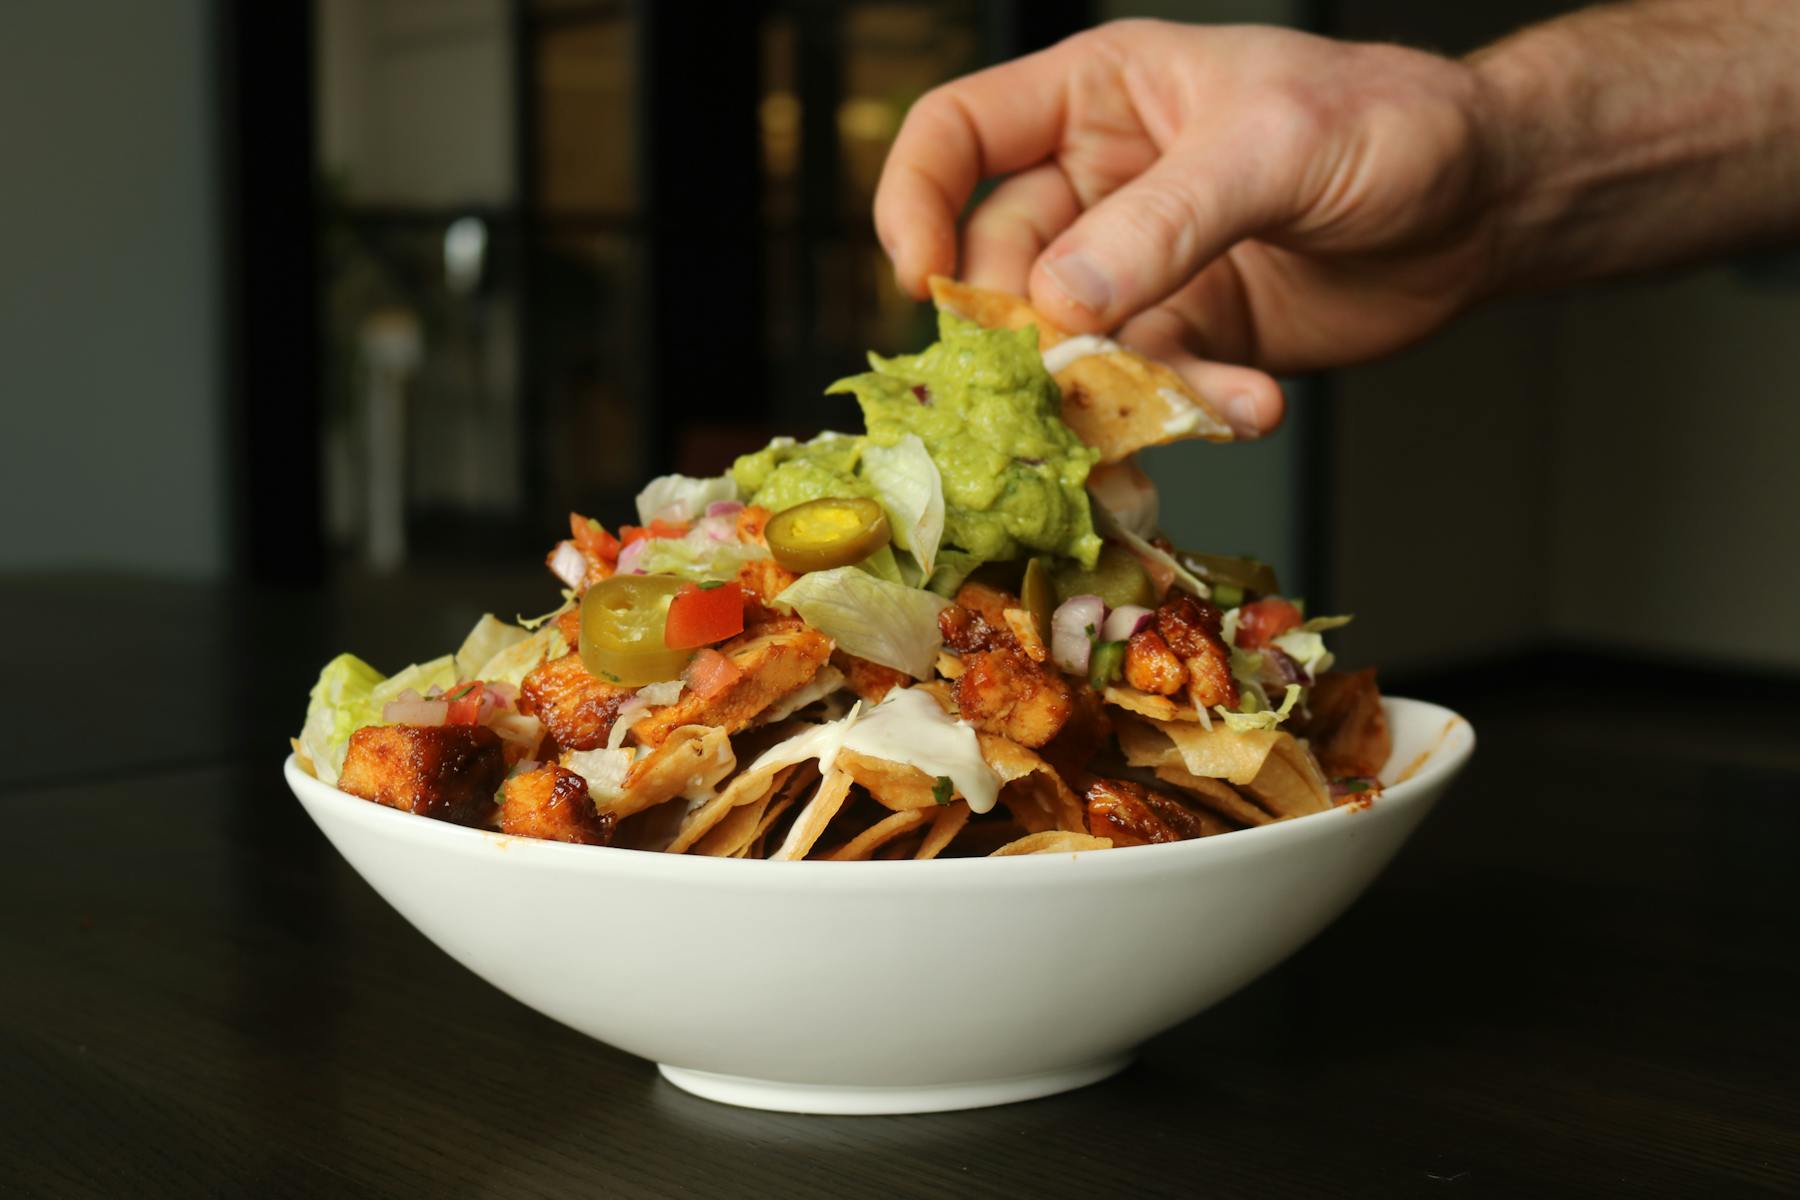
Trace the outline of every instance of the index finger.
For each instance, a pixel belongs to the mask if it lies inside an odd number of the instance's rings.
[[[953,274],[956,266],[956,223],[963,207],[982,179],[1032,166],[1050,157],[1060,144],[1064,127],[1066,70],[1061,59],[1065,43],[936,87],[912,106],[886,159],[876,192],[874,214],[877,233],[893,264],[901,287],[923,299],[930,274]]]

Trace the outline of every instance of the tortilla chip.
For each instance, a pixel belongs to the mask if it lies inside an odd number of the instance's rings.
[[[982,756],[1004,781],[999,797],[1019,823],[1031,832],[1056,829],[1086,831],[1083,803],[1056,771],[1035,752],[996,735],[983,733],[980,737]]]
[[[1169,697],[1126,686],[1111,685],[1104,690],[1104,698],[1106,702],[1133,714],[1160,721],[1199,721],[1199,716],[1191,703],[1178,704]]]
[[[765,799],[776,791],[794,768],[794,763],[781,766],[773,766],[759,770],[747,770],[740,774],[711,799],[687,814],[676,836],[667,849],[672,853],[684,853],[722,821],[727,814],[735,808]]]
[[[906,811],[894,812],[863,831],[846,844],[826,857],[835,861],[866,861],[889,842],[920,829],[932,821],[936,815],[921,808]]]
[[[835,760],[836,767],[845,772],[885,807],[898,811],[935,808],[938,803],[933,791],[937,781],[917,766],[875,758],[848,749],[840,751]]]
[[[913,859],[921,846],[922,834],[916,832],[896,838],[874,854],[874,860],[892,861]]]
[[[757,800],[729,809],[711,829],[692,843],[690,852],[699,856],[740,857],[755,839],[765,813],[774,799],[773,795],[765,795]]]
[[[1193,775],[1182,767],[1172,765],[1155,768],[1156,777],[1178,788],[1188,796],[1223,816],[1245,825],[1258,825],[1270,823],[1274,818],[1231,786],[1219,780]]]
[[[1282,818],[1325,811],[1333,806],[1328,782],[1310,753],[1287,734],[1287,747],[1271,757],[1257,776],[1244,790],[1265,808]]]
[[[936,669],[938,674],[946,679],[955,680],[963,674],[965,668],[960,657],[948,651],[939,651],[936,660]]]
[[[988,856],[994,857],[1109,849],[1113,844],[1110,839],[1071,831],[1048,831],[1030,834],[1000,847]]]
[[[683,795],[691,799],[710,797],[715,786],[737,767],[730,740],[723,729],[692,725],[673,730],[658,748],[632,763],[619,795],[596,797],[596,809],[619,820]]]
[[[1233,441],[1233,431],[1210,401],[1193,390],[1176,371],[1132,351],[1115,345],[1078,358],[1052,373],[1062,392],[1062,419],[1082,440],[1100,451],[1102,462],[1119,462],[1142,448],[1197,437],[1219,442]],[[971,287],[936,275],[929,282],[936,306],[987,328],[1020,329],[1035,325],[1044,352],[1074,336],[1048,322],[1022,298]]]
[[[824,776],[813,796],[794,823],[782,845],[772,854],[768,856],[770,860],[794,861],[805,858],[843,804],[853,781],[847,772],[834,768]]]
[[[1231,731],[1222,723],[1209,730],[1186,722],[1152,722],[1121,720],[1118,729],[1119,742],[1128,764],[1150,768],[1178,767],[1197,777],[1223,780],[1245,790],[1249,797],[1278,817],[1302,815],[1331,808],[1329,787],[1309,751],[1289,733],[1278,730]]]
[[[913,857],[917,860],[926,860],[934,858],[944,850],[969,821],[971,815],[966,802],[958,800],[939,810]]]

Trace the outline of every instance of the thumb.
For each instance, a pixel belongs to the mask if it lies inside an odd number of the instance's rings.
[[[1169,153],[1141,175],[1085,212],[1038,257],[1029,279],[1032,304],[1061,326],[1078,331],[1109,331],[1178,290],[1210,262],[1239,241],[1276,222],[1283,206],[1254,182],[1254,155],[1219,153],[1224,147],[1191,145]]]

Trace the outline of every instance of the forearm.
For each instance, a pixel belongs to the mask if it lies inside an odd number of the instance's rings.
[[[1790,0],[1645,0],[1588,10],[1523,31],[1471,57],[1486,94],[1495,199],[1496,292],[1569,283],[1664,266],[1750,245],[1800,236],[1800,4]]]

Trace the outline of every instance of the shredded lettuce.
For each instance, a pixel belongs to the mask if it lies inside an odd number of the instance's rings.
[[[944,529],[945,505],[941,474],[919,435],[908,433],[892,446],[867,445],[862,452],[862,476],[875,490],[877,499],[889,516],[895,545],[913,555],[925,576],[931,575]]]
[[[640,524],[648,525],[655,519],[670,521],[692,521],[703,515],[709,504],[720,501],[735,501],[741,498],[737,484],[729,474],[711,478],[696,478],[672,473],[652,480],[635,498]]]
[[[1275,729],[1289,716],[1300,697],[1303,689],[1300,684],[1287,684],[1283,704],[1277,709],[1263,709],[1253,712],[1233,712],[1220,705],[1214,707],[1232,732],[1242,732]]]
[[[1354,619],[1352,615],[1335,615],[1314,617],[1305,621],[1298,627],[1301,631],[1311,633],[1322,633],[1348,625]]]
[[[695,528],[680,538],[651,538],[646,541],[644,550],[634,564],[636,570],[649,574],[668,574],[699,581],[714,579],[730,580],[746,562],[769,557],[768,551],[762,546],[733,539],[724,541],[713,538],[705,529]]]
[[[554,625],[544,625],[528,637],[505,646],[464,677],[519,686],[526,675],[547,659],[560,657],[572,649],[559,628]]]
[[[931,592],[889,583],[853,566],[805,574],[774,599],[777,604],[793,608],[807,624],[831,637],[843,651],[906,672],[919,680],[930,678],[942,642],[936,618],[949,602]]]
[[[484,664],[509,646],[526,640],[530,634],[524,628],[501,621],[492,614],[484,614],[466,637],[454,656],[458,679],[470,679],[485,678],[478,673]]]
[[[375,685],[370,694],[378,721],[382,709],[387,703],[400,697],[401,693],[410,688],[422,696],[431,688],[448,689],[459,680],[454,656],[446,655],[426,662],[409,666],[393,676]]]
[[[1328,651],[1320,634],[1300,628],[1296,628],[1270,639],[1270,643],[1287,654],[1298,663],[1310,679],[1329,669],[1334,660],[1333,655]]]
[[[900,564],[900,557],[895,554],[891,545],[884,545],[856,565],[864,571],[887,582],[902,586],[910,586]]]
[[[575,604],[575,593],[565,588],[562,593],[564,597],[564,603],[552,610],[539,616],[530,618],[516,615],[516,624],[529,632],[535,630],[569,610]]]
[[[323,668],[311,692],[305,723],[298,739],[302,753],[311,762],[315,776],[327,784],[335,785],[341,771],[350,736],[357,729],[380,720],[380,706],[372,700],[373,689],[385,679],[380,672],[356,656],[345,653],[336,657]]]

